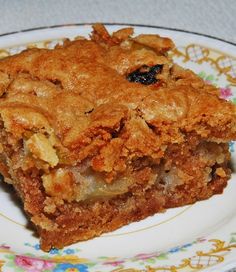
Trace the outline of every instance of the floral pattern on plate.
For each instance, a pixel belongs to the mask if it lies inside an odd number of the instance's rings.
[[[126,272],[138,272],[147,271],[151,272],[158,271],[170,271],[174,272],[187,271],[194,271],[212,266],[223,262],[226,254],[232,250],[236,249],[236,233],[232,233],[228,242],[216,239],[209,240],[202,238],[200,238],[190,243],[180,246],[172,248],[166,252],[141,253],[130,259],[121,259],[105,257],[100,257],[99,264],[103,267],[103,271]],[[98,264],[85,259],[80,259],[77,254],[76,250],[67,248],[66,250],[51,250],[48,255],[37,258],[30,254],[19,255],[13,252],[10,247],[2,245],[0,251],[4,259],[0,263],[3,267],[3,265],[10,270],[18,272],[26,271],[27,272],[47,272],[51,271],[56,272],[80,272],[99,271],[95,268]],[[171,260],[174,254],[185,253],[191,248],[202,243],[205,245],[209,243],[210,247],[208,251],[198,251],[192,257],[180,259],[178,265],[161,265],[162,261]],[[28,244],[28,246],[33,248],[36,250],[40,250],[39,245],[32,245]],[[126,268],[125,267],[134,265],[137,264],[140,269]]]

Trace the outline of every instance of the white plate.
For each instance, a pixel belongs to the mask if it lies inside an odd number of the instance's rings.
[[[197,203],[193,205],[169,210],[163,214],[158,214],[137,223],[133,223],[116,231],[103,235],[98,238],[76,244],[61,250],[53,250],[47,254],[40,250],[38,239],[30,228],[17,200],[12,195],[11,188],[0,182],[0,239],[2,246],[0,246],[0,270],[5,272],[14,271],[42,272],[49,271],[60,272],[67,271],[77,271],[81,272],[92,271],[97,272],[114,271],[118,272],[165,271],[177,272],[202,270],[207,271],[223,271],[236,266],[236,207],[235,202],[236,182],[236,175],[234,174],[223,194],[215,196],[208,200]],[[180,31],[155,27],[135,26],[135,34],[144,33],[157,33],[164,36],[169,36],[175,41],[177,48],[173,54],[176,62],[193,70],[206,80],[221,87],[222,97],[232,100],[236,103],[236,46],[225,41],[200,35]],[[88,35],[91,29],[91,25],[68,25],[29,30],[0,36],[0,57],[16,53],[30,46],[47,47],[52,47],[64,37],[72,38],[78,35]],[[232,153],[232,165],[236,168],[236,157],[235,146],[232,142],[230,146]],[[108,30],[113,31],[121,27],[120,25],[109,25]]]

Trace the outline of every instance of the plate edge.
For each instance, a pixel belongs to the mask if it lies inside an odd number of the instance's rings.
[[[227,43],[231,45],[236,46],[236,43],[229,41],[225,39],[216,37],[211,35],[197,32],[184,29],[174,28],[162,26],[144,24],[124,23],[114,23],[102,22],[102,24],[109,26],[123,26],[142,27],[147,27],[151,28],[162,29],[172,31],[177,31],[179,32],[192,34],[220,41]],[[43,26],[25,29],[16,31],[8,32],[0,34],[0,37],[22,33],[33,31],[36,31],[46,29],[58,28],[62,27],[79,26],[90,26],[96,23],[97,22],[88,22],[84,23],[77,23],[59,24],[48,26]]]

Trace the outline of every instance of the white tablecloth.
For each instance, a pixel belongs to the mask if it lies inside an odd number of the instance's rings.
[[[76,0],[0,0],[0,34],[7,32],[36,27],[70,23],[101,22],[142,24],[162,26],[187,30],[207,34],[236,43],[236,0]]]

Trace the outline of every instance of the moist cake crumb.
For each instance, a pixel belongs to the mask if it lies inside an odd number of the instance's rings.
[[[65,40],[64,45],[58,45],[53,49],[28,49],[19,54],[0,60],[0,170],[6,182],[11,183],[23,202],[25,211],[37,230],[43,251],[48,251],[52,248],[60,248],[79,241],[86,240],[163,211],[169,208],[183,206],[222,193],[230,177],[228,142],[236,139],[236,115],[235,106],[219,97],[218,89],[214,86],[207,84],[193,72],[174,63],[168,55],[168,51],[175,47],[171,39],[157,35],[144,34],[133,37],[133,28],[124,28],[110,34],[102,24],[95,24],[89,39],[81,37],[75,41]]]

